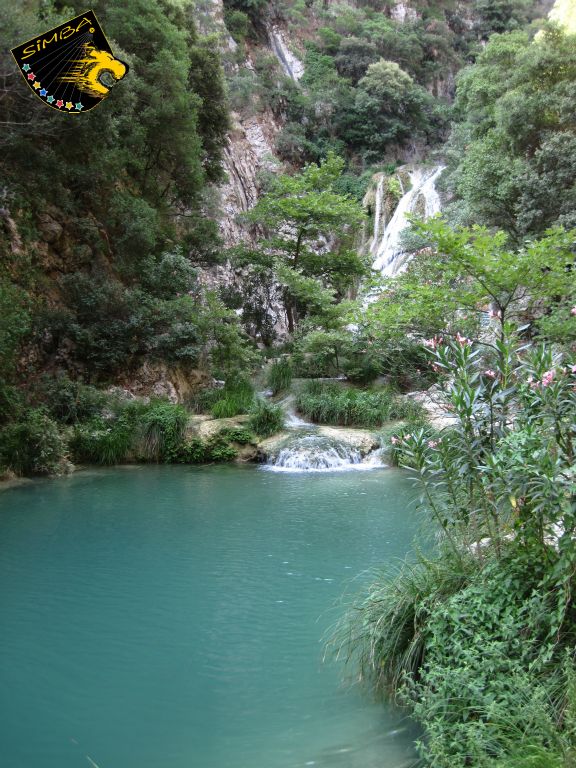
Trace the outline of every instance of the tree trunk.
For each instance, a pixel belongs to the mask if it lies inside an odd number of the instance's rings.
[[[294,319],[294,315],[293,308],[290,301],[286,301],[286,311],[288,327],[288,331],[291,336],[294,332],[295,326]]]

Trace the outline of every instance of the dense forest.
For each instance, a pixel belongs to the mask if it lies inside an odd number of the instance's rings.
[[[527,0],[353,0],[95,1],[91,4],[116,54],[131,70],[96,110],[73,118],[48,109],[26,88],[9,48],[82,12],[79,2],[0,2],[0,467],[5,477],[65,474],[76,465],[151,462],[196,464],[258,458],[262,440],[282,431],[286,396],[313,423],[367,428],[377,433],[391,461],[413,475],[437,537],[416,560],[379,576],[336,630],[331,644],[375,690],[409,708],[422,727],[421,758],[434,767],[559,768],[576,762],[575,576],[576,550],[576,281],[574,277],[576,222],[576,33],[559,10],[549,21],[550,3]],[[392,276],[374,269],[370,238],[383,215],[388,224],[409,186],[407,167],[441,168],[437,187],[443,212],[428,219],[416,208],[401,236],[403,266]],[[206,433],[195,432],[190,420],[200,414],[220,426]]]

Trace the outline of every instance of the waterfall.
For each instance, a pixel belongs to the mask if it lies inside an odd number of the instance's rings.
[[[325,472],[359,470],[368,470],[383,466],[379,451],[373,451],[364,457],[358,448],[345,442],[315,434],[305,434],[289,438],[287,442],[278,449],[276,453],[270,456],[264,468],[270,471],[283,472]]]
[[[267,26],[267,30],[271,49],[278,60],[285,74],[297,83],[304,73],[304,65],[289,49],[279,28],[274,25]]]
[[[402,250],[400,243],[401,234],[408,225],[407,214],[417,213],[426,218],[432,216],[440,211],[440,200],[435,184],[445,166],[438,166],[429,168],[416,166],[408,171],[411,184],[410,189],[403,194],[395,209],[392,217],[385,227],[380,238],[380,221],[384,195],[384,177],[379,181],[376,193],[376,214],[373,237],[370,250],[375,257],[373,264],[373,269],[381,272],[383,276],[391,277],[397,274],[405,263],[405,254]]]
[[[373,236],[370,250],[372,254],[379,243],[380,235],[381,221],[383,202],[385,177],[383,173],[380,177],[376,190],[375,201],[375,210],[374,221]]]

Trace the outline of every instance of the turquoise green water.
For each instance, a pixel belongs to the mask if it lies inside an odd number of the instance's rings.
[[[416,528],[407,480],[395,470],[325,474],[274,474],[252,467],[143,467],[81,472],[69,478],[38,482],[0,494],[0,764],[5,768],[71,768],[75,766],[106,768],[294,768],[302,766],[345,768],[399,768],[411,758],[413,733],[400,715],[368,700],[362,692],[340,685],[342,670],[335,664],[322,664],[322,636],[339,612],[333,605],[345,589],[358,590],[362,579],[349,582],[363,570],[407,553]]]

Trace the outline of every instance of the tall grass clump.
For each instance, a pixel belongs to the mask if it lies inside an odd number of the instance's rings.
[[[469,582],[475,571],[472,557],[456,558],[451,550],[444,550],[439,557],[430,558],[421,554],[416,562],[406,562],[378,573],[363,595],[351,606],[349,611],[337,625],[329,638],[328,646],[340,658],[344,659],[376,693],[395,696],[406,676],[416,680],[425,659],[427,622],[434,606],[442,604]]]
[[[272,363],[268,372],[267,379],[267,386],[271,389],[274,396],[289,389],[291,384],[293,375],[292,366],[289,360],[283,358]]]
[[[81,462],[111,465],[133,460],[142,461],[178,461],[183,446],[188,418],[187,410],[181,405],[158,399],[147,403],[137,401],[126,403],[118,403],[114,412],[110,412],[105,416],[95,417],[75,427],[69,444],[75,459]]]
[[[107,465],[121,464],[129,459],[136,433],[136,426],[127,418],[110,418],[96,417],[75,427],[69,445],[74,462]]]
[[[237,415],[248,413],[254,401],[255,394],[254,388],[249,380],[242,376],[238,375],[228,378],[222,388],[205,390],[196,398],[195,407],[198,412],[209,413],[215,418],[230,418]]]
[[[183,441],[188,419],[188,413],[183,406],[166,401],[158,400],[151,402],[140,418],[137,429],[137,453],[139,458],[151,461],[168,461],[176,457]]]
[[[303,416],[316,423],[355,427],[377,428],[390,420],[415,416],[420,407],[417,403],[397,396],[390,389],[360,390],[341,386],[337,384],[314,381],[307,384],[296,400],[296,407]]]
[[[280,406],[259,399],[254,404],[250,412],[249,425],[250,429],[257,435],[261,437],[268,437],[282,430],[284,423],[284,412]]]

